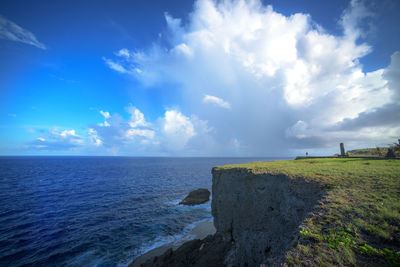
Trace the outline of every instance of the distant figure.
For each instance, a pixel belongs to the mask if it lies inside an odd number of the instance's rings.
[[[343,143],[340,143],[340,156],[344,157],[345,156],[346,156],[345,152],[344,145]]]
[[[306,152],[306,157],[308,157],[308,152]]]

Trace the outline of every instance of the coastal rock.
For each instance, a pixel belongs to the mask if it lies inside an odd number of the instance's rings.
[[[317,203],[322,200],[325,193],[322,186],[318,183],[300,178],[295,178],[281,174],[257,173],[249,169],[241,168],[221,169],[215,167],[212,171],[213,177],[212,193],[213,191],[212,207],[213,223],[216,229],[216,234],[207,236],[204,240],[196,239],[187,242],[175,250],[169,249],[155,257],[145,260],[140,266],[145,267],[150,266],[154,267],[169,266],[173,267],[195,266],[285,266],[285,256],[299,239],[299,230],[304,219],[312,213],[316,211]],[[192,191],[181,203],[199,203],[199,195],[208,195],[200,203],[207,201],[210,194],[207,189]]]
[[[195,205],[202,204],[208,201],[209,201],[210,195],[210,191],[207,189],[200,188],[189,193],[189,195],[185,197],[186,198],[179,203],[179,204],[188,205]]]
[[[249,169],[239,168],[223,169],[213,168],[213,181],[212,190],[213,194],[212,205],[212,213],[217,233],[223,236],[225,240],[230,240],[232,244],[231,250],[226,255],[225,262],[227,266],[259,266],[263,263],[267,266],[281,266],[284,260],[285,254],[292,246],[298,235],[300,225],[308,214],[321,198],[324,191],[320,184],[299,178],[294,178],[281,174],[257,173]]]
[[[216,234],[214,235],[210,235],[202,240],[197,239],[189,241],[185,243],[175,251],[171,249],[167,250],[163,255],[153,258],[140,265],[142,267],[184,267],[189,266],[193,267],[214,266],[225,266],[224,259],[225,261],[225,256],[231,248],[231,242],[225,242],[221,235]]]

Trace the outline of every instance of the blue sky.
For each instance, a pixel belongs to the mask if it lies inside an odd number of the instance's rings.
[[[394,0],[374,1],[198,1],[0,1],[0,155],[108,155],[163,156],[290,156],[310,152],[316,154],[337,153],[339,142],[345,142],[347,148],[380,146],[393,142],[400,136],[400,102],[399,75],[400,61],[399,2]]]

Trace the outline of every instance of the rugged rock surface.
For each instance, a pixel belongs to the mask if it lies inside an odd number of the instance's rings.
[[[179,204],[188,205],[193,205],[202,204],[208,201],[209,201],[210,195],[210,191],[207,189],[200,188],[189,193],[189,195],[185,197],[186,198],[179,203]]]
[[[308,214],[316,205],[318,200],[322,197],[323,191],[320,185],[314,182],[310,182],[300,178],[291,178],[284,175],[260,174],[254,173],[250,170],[238,168],[234,169],[219,169],[213,168],[213,185],[212,214],[214,218],[214,224],[217,230],[217,234],[221,234],[225,240],[231,240],[233,244],[230,251],[226,256],[225,263],[229,266],[259,266],[264,263],[268,266],[278,266],[284,259],[285,253],[295,244],[300,225]]]
[[[175,251],[170,249],[160,256],[149,260],[140,266],[144,267],[159,267],[163,266],[180,267],[185,267],[189,266],[200,267],[224,266],[225,255],[227,254],[231,246],[231,242],[224,242],[221,235],[216,234],[214,235],[210,235],[202,240],[196,239],[185,243]]]
[[[298,239],[299,226],[310,212],[316,207],[324,192],[319,184],[299,178],[292,178],[285,175],[274,175],[266,173],[255,173],[251,170],[242,168],[224,169],[213,168],[212,172],[213,176],[212,195],[212,214],[214,218],[214,225],[217,231],[215,235],[206,238],[202,240],[191,240],[175,250],[170,249],[161,256],[150,259],[143,266],[261,266],[280,266],[284,265],[284,256],[296,243]],[[187,198],[191,198],[192,191]]]

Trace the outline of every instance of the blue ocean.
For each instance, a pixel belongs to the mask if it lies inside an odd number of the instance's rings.
[[[218,165],[266,160],[276,160],[271,158],[145,158],[123,157],[0,157],[0,266],[40,265],[47,266],[126,266],[136,257],[152,248],[165,244],[180,238],[192,229],[199,222],[212,219],[210,202],[194,207],[177,205],[190,191],[199,188],[211,188],[212,181],[211,168]]]

